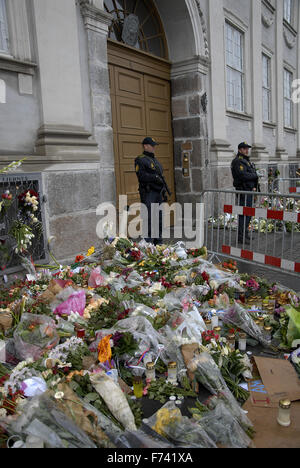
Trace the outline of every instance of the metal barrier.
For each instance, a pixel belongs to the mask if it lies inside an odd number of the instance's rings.
[[[202,193],[202,201],[204,205],[205,219],[205,244],[211,256],[218,255],[259,264],[271,269],[280,268],[296,275],[300,273],[300,195],[293,195],[247,192],[241,192],[226,190],[222,191],[211,189]]]
[[[0,211],[0,256],[1,264],[0,277],[6,275],[14,273],[22,269],[21,260],[19,256],[15,253],[15,242],[10,233],[12,225],[16,220],[21,219],[20,212],[19,201],[18,197],[28,191],[33,190],[39,194],[39,204],[38,211],[35,212],[35,216],[41,224],[39,224],[43,229],[37,233],[34,227],[31,226],[35,235],[33,242],[27,254],[36,262],[43,263],[48,261],[45,231],[45,215],[43,191],[41,174],[37,173],[23,173],[15,174],[6,174],[0,175],[0,202],[4,193],[8,190],[12,196],[12,202],[7,210]],[[5,264],[5,269],[2,265]]]
[[[276,190],[276,187],[278,187],[278,191],[281,193],[300,193],[300,178],[277,178],[279,179],[275,179],[272,183],[271,189],[272,193]]]

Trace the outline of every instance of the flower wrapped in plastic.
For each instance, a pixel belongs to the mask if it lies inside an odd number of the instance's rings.
[[[195,422],[186,417],[182,416],[180,409],[176,406],[174,402],[168,402],[156,413],[148,420],[147,425],[161,436],[165,437],[167,439],[177,447],[196,448],[217,448],[215,444],[202,427],[201,427]]]
[[[168,325],[164,327],[164,332],[169,340],[175,341],[178,346],[189,344],[197,343],[202,344],[202,334],[206,329],[205,324],[200,314],[194,305],[191,311],[184,313],[178,313],[174,314],[168,323]]]
[[[59,337],[56,331],[56,324],[52,319],[44,315],[23,314],[22,318],[14,333],[14,341],[16,353],[20,360],[24,360],[30,358],[37,360],[46,352],[55,347],[59,342]]]
[[[188,370],[194,373],[197,380],[206,388],[210,391],[212,395],[221,396],[234,417],[238,420],[240,425],[247,430],[253,426],[238,403],[230,391],[223,377],[219,368],[212,357],[212,356],[205,352],[204,352],[195,356],[188,366]]]
[[[261,343],[266,348],[270,347],[270,343],[266,339],[262,330],[254,321],[248,311],[237,303],[235,302],[233,306],[224,312],[220,314],[220,317],[225,324],[229,324],[241,329],[253,338]]]
[[[54,398],[50,397],[46,392],[43,395],[33,398],[22,408],[22,412],[20,416],[10,424],[6,431],[13,435],[19,435],[24,442],[28,436],[32,436],[39,440],[45,448],[98,448],[84,431],[80,428],[59,409]]]
[[[111,412],[116,419],[123,425],[125,429],[135,431],[136,427],[135,423],[134,416],[130,408],[126,398],[121,389],[119,385],[115,383],[112,379],[105,374],[101,374],[91,374],[90,379],[93,386],[97,392],[103,399]]]
[[[199,424],[219,447],[226,448],[248,448],[252,441],[241,427],[238,421],[228,409],[224,401],[220,398],[216,398],[213,410],[204,414],[204,416],[200,419]]]
[[[159,449],[174,448],[173,445],[163,438],[158,435],[154,436],[155,432],[153,431],[150,435],[145,432],[140,430],[134,432],[132,431],[127,431],[115,438],[114,439],[115,444],[117,448],[123,448],[132,449],[136,448],[141,449],[149,448],[154,449]]]

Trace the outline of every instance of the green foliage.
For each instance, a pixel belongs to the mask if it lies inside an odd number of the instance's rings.
[[[148,392],[149,399],[160,401],[163,405],[167,401],[170,396],[175,395],[187,397],[196,397],[197,395],[192,389],[186,390],[180,387],[176,387],[169,383],[163,378],[153,381],[152,381],[150,386]]]
[[[83,358],[86,356],[91,356],[91,353],[88,348],[84,343],[84,346],[80,346],[74,351],[69,353],[67,358],[67,362],[72,364],[72,368],[78,371],[81,371],[83,367]]]
[[[112,352],[113,350],[113,355],[114,357],[121,356],[126,355],[124,354],[134,355],[138,348],[138,344],[135,340],[132,334],[128,332],[124,333],[122,333],[122,337],[119,341],[117,345],[113,347]]]

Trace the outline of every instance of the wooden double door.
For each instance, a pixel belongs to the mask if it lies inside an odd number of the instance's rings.
[[[109,40],[108,47],[110,82],[114,139],[115,168],[117,195],[128,195],[128,204],[139,202],[138,184],[134,162],[135,158],[143,153],[142,142],[146,135],[153,138],[160,144],[157,148],[156,155],[163,166],[166,180],[173,195],[171,201],[175,201],[174,178],[173,143],[171,120],[170,73],[170,63],[164,60],[157,59],[151,55]]]

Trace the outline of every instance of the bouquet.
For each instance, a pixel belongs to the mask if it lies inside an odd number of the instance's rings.
[[[216,399],[214,409],[204,414],[199,423],[200,427],[204,429],[214,442],[219,446],[229,448],[247,448],[251,445],[251,440],[241,428],[241,427],[237,420],[228,409],[222,399]]]
[[[59,343],[59,338],[56,329],[55,322],[50,318],[43,315],[23,314],[22,318],[14,333],[14,338],[15,348],[18,355],[23,361],[28,358],[32,358],[37,361],[47,350],[50,350]]]
[[[135,431],[136,427],[135,423],[134,416],[130,408],[126,398],[118,384],[117,385],[114,381],[104,374],[92,374],[90,377],[91,382],[98,394],[102,397],[109,409],[113,415],[118,421],[122,423],[126,430],[131,430]]]
[[[256,340],[260,342],[263,346],[267,348],[270,346],[269,342],[265,338],[263,332],[259,326],[255,324],[255,323],[248,311],[238,304],[236,302],[230,309],[221,314],[221,318],[224,323],[235,326],[245,331],[249,335]]]
[[[80,428],[59,409],[55,399],[51,398],[46,392],[39,397],[36,397],[28,401],[19,418],[8,427],[8,432],[14,435],[19,435],[25,441],[28,437],[32,436],[42,443],[45,448],[97,448],[96,446],[83,430]]]
[[[193,359],[188,366],[189,370],[194,373],[197,380],[214,395],[218,396],[222,396],[227,406],[233,415],[239,422],[242,427],[247,430],[253,426],[246,416],[244,412],[235,399],[227,386],[219,368],[212,357],[204,351]]]
[[[168,402],[154,415],[150,418],[148,423],[152,429],[160,435],[166,438],[178,447],[201,448],[217,448],[215,444],[207,434],[203,428],[188,418],[182,416],[180,409],[176,406],[174,402]]]

